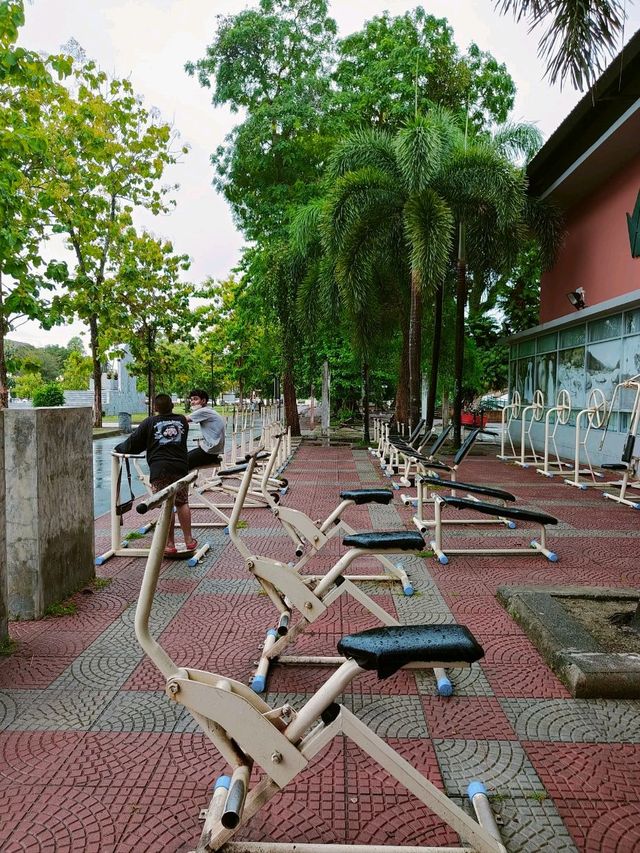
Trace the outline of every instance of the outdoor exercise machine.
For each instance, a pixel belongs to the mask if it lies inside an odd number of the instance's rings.
[[[440,563],[446,565],[449,561],[447,556],[465,554],[507,556],[517,555],[544,556],[551,562],[558,562],[557,554],[547,548],[546,537],[546,525],[557,525],[559,519],[541,512],[502,506],[487,502],[482,502],[471,499],[449,496],[436,495],[434,504],[435,524],[434,538],[430,545]],[[443,523],[442,518],[442,510],[443,506],[469,510],[484,515],[503,517],[514,521],[529,522],[540,525],[540,541],[535,539],[530,542],[530,547],[495,548],[445,547],[442,540]]]
[[[603,477],[601,473],[594,470],[590,457],[588,447],[588,441],[592,429],[600,429],[603,425],[607,416],[607,404],[603,391],[598,388],[593,388],[588,395],[586,407],[577,413],[575,428],[575,452],[573,478],[565,478],[564,483],[583,490],[590,485],[597,485],[597,477]],[[590,475],[591,483],[585,483],[580,479],[580,475]],[[581,468],[581,447],[586,461],[586,468]],[[583,423],[586,419],[586,427],[583,435]]]
[[[570,468],[571,464],[561,461],[556,442],[556,434],[559,426],[567,423],[571,413],[571,401],[569,393],[566,389],[560,389],[556,397],[555,406],[549,408],[545,417],[543,468],[537,468],[536,472],[548,477],[553,477],[555,473],[562,473],[565,468]],[[550,446],[554,449],[555,461],[550,461]],[[554,422],[551,430],[551,423],[552,418]],[[554,467],[558,471],[551,471]]]
[[[385,489],[356,489],[340,492],[340,504],[322,521],[313,521],[304,511],[273,502],[271,506],[273,514],[280,522],[295,545],[295,556],[300,559],[292,566],[298,572],[338,534],[351,534],[355,532],[343,519],[343,515],[350,506],[374,504],[388,505],[393,498],[393,492]],[[355,582],[399,582],[405,595],[410,596],[414,591],[406,571],[402,565],[392,563],[385,555],[377,554],[376,558],[386,570],[386,574],[370,575],[353,575],[348,578]],[[282,440],[283,434],[276,438],[276,443],[263,472],[261,490],[266,500],[272,500],[269,490],[269,483],[277,456],[278,442]],[[320,581],[321,577],[314,575],[304,575],[310,581]]]
[[[511,426],[514,421],[519,419],[521,408],[521,397],[519,391],[513,390],[511,396],[511,401],[502,409],[501,422],[501,450],[497,457],[500,461],[516,461],[520,455],[516,453],[511,434]],[[507,439],[511,453],[507,453]]]
[[[543,417],[545,404],[543,392],[539,389],[534,392],[532,404],[525,406],[521,410],[521,429],[520,458],[514,463],[523,468],[528,468],[531,463],[538,464],[540,459],[535,449],[531,435],[533,424],[540,421]],[[527,441],[531,451],[529,454],[526,453]]]
[[[100,566],[113,556],[147,557],[149,553],[149,547],[128,547],[132,539],[145,534],[152,528],[155,522],[149,522],[135,531],[123,534],[123,518],[126,513],[133,505],[134,498],[131,483],[131,476],[130,465],[133,461],[136,479],[143,483],[148,494],[151,494],[148,474],[143,471],[140,465],[140,460],[144,458],[144,454],[119,454],[112,450],[111,458],[110,530],[110,549],[95,558],[95,565]],[[120,488],[125,469],[129,490],[129,499],[124,506],[119,503],[120,497]]]
[[[606,437],[611,416],[617,396],[622,394],[626,390],[634,392],[634,399],[632,404],[628,431],[620,463],[606,463],[601,466],[604,470],[623,473],[622,481],[605,483],[607,487],[619,487],[619,494],[603,493],[604,497],[609,500],[629,506],[634,509],[640,509],[640,495],[638,500],[630,500],[625,496],[628,488],[640,489],[640,481],[638,473],[640,465],[640,448],[636,449],[638,435],[640,428],[640,374],[621,382],[615,387],[605,422],[599,450],[602,450]]]
[[[421,418],[407,440],[405,440],[401,437],[388,435],[380,461],[381,467],[387,476],[398,473],[399,467],[399,454],[405,450],[416,452],[419,446],[426,441],[428,437],[423,436],[423,432],[425,425],[425,420]]]
[[[343,595],[350,596],[384,625],[399,625],[398,621],[360,589],[345,573],[351,564],[360,557],[402,553],[422,554],[425,548],[425,541],[419,533],[406,531],[373,531],[349,534],[343,538],[343,543],[348,549],[317,583],[313,577],[301,575],[296,568],[267,557],[252,554],[245,542],[239,535],[237,525],[256,461],[256,454],[249,458],[229,524],[229,533],[248,570],[256,579],[277,610],[279,617],[277,627],[267,631],[261,657],[251,685],[254,692],[263,692],[271,662],[277,657],[279,664],[339,665],[344,661],[336,657],[319,657],[282,656],[281,652],[315,621],[322,616],[333,603]],[[441,695],[452,695],[452,684],[443,669],[434,669],[438,690]],[[297,622],[290,624],[294,609],[298,614]]]
[[[458,625],[401,626],[373,629],[341,638],[337,650],[344,656],[338,670],[297,711],[288,703],[273,709],[245,685],[232,678],[178,664],[150,633],[149,622],[176,489],[183,480],[154,495],[146,507],[162,506],[141,585],[135,619],[136,636],[143,650],[166,679],[165,691],[169,700],[187,710],[230,767],[230,775],[217,778],[209,806],[204,813],[204,823],[197,852],[212,851],[279,853],[298,851],[372,853],[412,853],[442,851],[465,853],[468,847],[384,847],[313,844],[227,843],[275,795],[296,778],[336,736],[346,736],[479,853],[506,853],[483,784],[472,781],[467,790],[478,820],[472,818],[337,700],[352,680],[364,672],[375,671],[380,679],[392,677],[403,665],[417,665],[436,669],[444,666],[469,667],[485,654],[467,627]],[[260,767],[265,774],[251,787],[253,765]]]
[[[408,450],[403,450],[400,455],[404,457],[404,467],[402,475],[399,479],[400,484],[409,487],[413,487],[415,483],[415,479],[419,468],[429,462],[438,461],[437,457],[453,428],[453,424],[451,424],[441,430],[435,437],[435,439],[429,448],[425,450],[421,447],[417,452]]]
[[[506,507],[509,502],[516,502],[516,496],[504,490],[491,487],[448,480],[433,476],[418,476],[417,481],[417,513],[412,519],[420,533],[425,533],[432,527],[436,526],[436,519],[425,519],[423,511],[424,503],[434,501],[435,494],[429,501],[424,498],[425,486],[440,489],[445,488],[451,490],[448,496],[455,497],[457,489],[461,489],[467,493],[466,497],[471,500],[480,501],[474,495],[481,495],[485,498],[491,498],[501,502],[497,505]],[[515,528],[516,524],[513,520],[499,515],[496,519],[492,518],[453,519],[449,518],[439,520],[441,524],[462,525],[471,524],[475,525],[502,524],[510,528]]]

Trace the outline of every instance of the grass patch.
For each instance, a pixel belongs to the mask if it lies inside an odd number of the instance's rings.
[[[93,581],[92,585],[94,589],[99,590],[106,588],[111,584],[113,579],[111,578],[96,577]]]
[[[124,540],[128,541],[132,541],[144,538],[146,534],[144,534],[138,531],[131,531],[125,535]]]
[[[415,556],[422,558],[430,558],[435,556],[434,552],[431,550],[425,550],[427,551],[423,551],[417,552]]]
[[[18,646],[17,642],[9,637],[1,642],[0,643],[0,656],[7,656],[13,653],[17,650]]]
[[[248,522],[247,522],[243,520],[239,520],[236,524],[236,529],[245,529],[249,527]]]
[[[44,616],[58,617],[74,615],[77,613],[77,606],[74,602],[68,601],[67,602],[55,603],[50,605],[45,609]]]
[[[547,791],[536,791],[538,792],[533,792],[527,795],[528,798],[540,803],[545,801],[548,797]]]

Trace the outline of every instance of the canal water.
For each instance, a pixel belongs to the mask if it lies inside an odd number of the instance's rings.
[[[96,518],[108,512],[110,508],[111,490],[111,465],[112,461],[111,452],[115,446],[125,439],[124,435],[93,440],[93,466],[94,488],[94,517]],[[143,495],[146,491],[144,486],[137,477],[137,473],[131,464],[132,478],[132,489],[135,497]],[[126,481],[121,485],[121,493],[124,501],[128,495],[128,485]],[[148,474],[148,467],[145,460],[141,459],[141,466],[145,473]]]

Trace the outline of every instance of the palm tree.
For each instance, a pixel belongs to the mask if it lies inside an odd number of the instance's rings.
[[[531,31],[551,21],[539,42],[539,54],[547,63],[546,71],[552,84],[559,80],[561,84],[569,77],[575,87],[581,91],[590,86],[604,69],[604,60],[608,57],[613,57],[620,46],[620,39],[626,15],[624,5],[617,0],[528,0],[498,0],[496,6],[501,14],[512,12],[517,20],[527,19]]]
[[[330,255],[335,258],[335,275],[338,286],[358,315],[367,316],[372,283],[408,278],[410,299],[408,328],[406,332],[408,359],[409,419],[412,426],[418,421],[420,408],[422,322],[423,294],[443,279],[448,264],[453,220],[448,206],[433,188],[433,181],[442,168],[453,146],[454,126],[449,113],[435,109],[426,117],[417,119],[393,137],[380,129],[361,131],[351,135],[336,147],[329,160],[328,170],[331,187],[328,196],[325,233],[330,234],[327,246]]]

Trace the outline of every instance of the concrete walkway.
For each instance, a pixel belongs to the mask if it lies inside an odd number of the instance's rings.
[[[550,532],[550,545],[560,556],[557,565],[538,557],[452,557],[447,567],[431,559],[409,558],[407,567],[417,593],[410,599],[379,585],[368,590],[404,623],[459,622],[468,625],[485,649],[485,658],[468,673],[454,672],[455,697],[438,698],[432,675],[406,671],[382,682],[369,675],[352,683],[342,702],[461,804],[468,780],[481,777],[491,793],[508,851],[575,851],[631,853],[640,849],[640,701],[574,700],[494,597],[500,584],[569,584],[640,587],[640,513],[607,502],[594,489],[583,493],[487,456],[466,461],[463,479],[501,486],[515,493],[523,505],[557,515],[561,524]],[[124,557],[110,560],[97,571],[112,582],[103,589],[75,596],[77,614],[10,626],[18,650],[0,660],[0,849],[6,853],[22,851],[133,851],[161,853],[192,850],[200,834],[199,810],[208,803],[211,783],[227,767],[187,714],[169,703],[163,692],[163,678],[143,656],[134,636],[133,619],[144,559]],[[457,837],[348,742],[338,739],[252,822],[241,836],[254,840],[376,844],[456,844]],[[152,625],[177,662],[247,681],[274,613],[223,531],[196,531],[212,547],[200,565],[190,570],[185,562],[164,562]],[[284,500],[318,518],[328,515],[341,488],[390,485],[366,450],[301,445],[286,473],[292,487]],[[327,677],[327,669],[276,667],[270,677],[268,703],[300,705]],[[297,646],[331,655],[341,634],[375,624],[355,608],[346,606],[315,624]],[[291,545],[268,510],[250,510],[244,535],[253,552],[292,560]],[[396,496],[390,507],[352,508],[348,521],[355,529],[412,529],[411,513]],[[464,540],[489,542],[530,535],[500,528],[469,528],[454,534]],[[108,518],[96,520],[96,554],[107,550]],[[309,570],[330,565],[341,548],[337,542],[332,554],[314,563]],[[139,520],[132,514],[124,522],[134,529]]]

